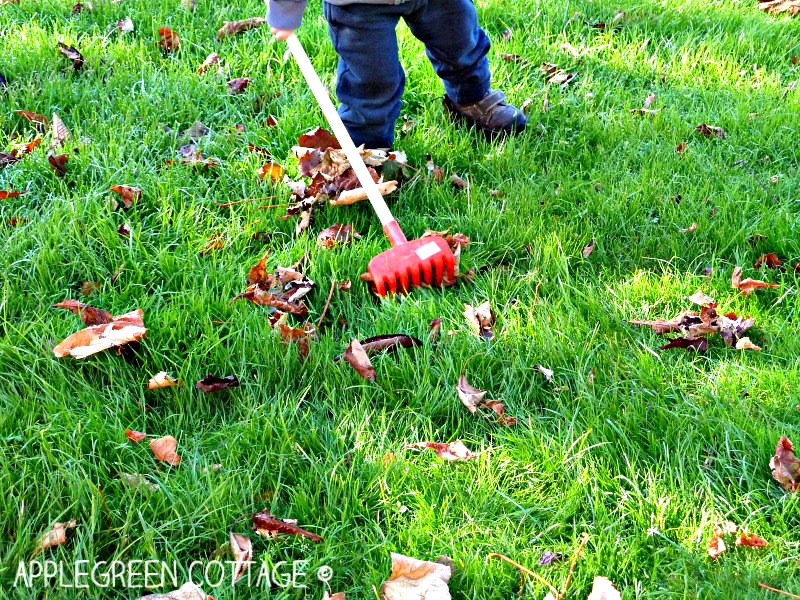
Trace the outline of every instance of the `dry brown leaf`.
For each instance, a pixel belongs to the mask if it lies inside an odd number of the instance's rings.
[[[249,567],[252,561],[252,555],[253,551],[252,542],[248,536],[240,534],[236,534],[231,531],[229,536],[230,546],[235,562],[233,570],[233,583],[239,580],[244,574]]]
[[[364,188],[359,187],[351,190],[346,190],[339,193],[338,197],[329,199],[329,204],[333,206],[342,205],[350,205],[368,199],[367,194]],[[392,180],[393,181],[381,182],[377,184],[379,190],[382,196],[388,195],[394,192],[397,188],[398,181]]]
[[[177,52],[180,48],[180,38],[177,32],[174,31],[167,27],[159,27],[159,34],[160,38],[159,45],[165,52]]]
[[[252,520],[255,529],[258,534],[264,537],[275,538],[280,533],[305,537],[315,542],[321,542],[323,538],[297,526],[295,520],[285,519],[279,519],[265,510],[253,515]]]
[[[706,124],[700,124],[695,128],[698,132],[706,137],[714,137],[723,138],[727,135],[723,128],[715,126],[711,126]]]
[[[272,182],[280,182],[284,175],[284,170],[282,166],[276,163],[268,162],[259,168],[257,172],[258,176],[262,181],[268,177]]]
[[[142,198],[142,190],[137,187],[125,185],[112,185],[110,190],[120,195],[125,208],[130,208],[134,202]]]
[[[248,285],[252,285],[257,284],[267,289],[271,288],[274,282],[273,276],[267,271],[266,264],[269,254],[270,254],[268,249],[261,260],[248,271],[247,280]]]
[[[489,301],[486,301],[476,308],[469,304],[464,304],[464,315],[473,331],[485,340],[490,340],[494,338],[494,334],[492,327],[495,322],[495,317],[491,309]]]
[[[340,592],[332,594],[332,595],[327,592],[329,591],[325,591],[322,600],[346,600],[344,592]]]
[[[84,65],[84,58],[80,52],[75,48],[59,41],[58,48],[60,53],[71,61],[75,70],[77,71],[82,69]]]
[[[305,148],[316,148],[321,150],[325,150],[329,148],[340,149],[341,147],[338,141],[333,135],[333,134],[322,128],[319,127],[308,133],[301,135],[298,141],[298,145]]]
[[[134,341],[139,341],[147,331],[143,323],[143,312],[140,308],[136,310],[116,317],[110,323],[91,326],[71,335],[53,349],[55,356],[61,358],[70,355],[77,359],[82,359],[114,347],[119,347]]]
[[[714,299],[706,294],[699,290],[697,292],[688,298],[692,303],[697,304],[701,306],[709,305],[714,303]]]
[[[683,141],[675,148],[676,153],[682,153],[687,149],[687,145],[685,141]]]
[[[36,130],[43,134],[49,125],[49,121],[46,116],[27,110],[18,110],[14,113],[24,118],[33,125]]]
[[[620,593],[609,579],[601,576],[598,576],[594,578],[592,591],[586,600],[621,600],[621,595]]]
[[[771,269],[780,269],[783,263],[778,256],[774,253],[768,253],[760,256],[755,262],[754,267],[757,270],[764,266]]]
[[[354,338],[343,354],[344,360],[363,378],[371,382],[376,381],[376,372],[368,356],[359,341]]]
[[[354,229],[351,223],[346,224],[334,223],[333,225],[321,231],[318,236],[317,240],[317,244],[321,247],[329,249],[338,246],[349,245],[355,239],[361,239],[361,234]]]
[[[115,320],[112,314],[106,311],[89,306],[79,301],[70,299],[53,305],[54,308],[60,308],[70,310],[80,317],[84,324],[90,326],[107,324]]]
[[[451,600],[448,584],[453,570],[448,566],[439,563],[420,560],[395,553],[391,553],[392,565],[392,572],[390,578],[381,585],[381,600]]]
[[[733,271],[731,281],[732,287],[740,290],[744,295],[748,295],[757,289],[776,288],[779,286],[773,283],[767,283],[763,281],[751,279],[752,278],[741,279],[742,267],[736,266]]]
[[[749,337],[742,337],[736,342],[735,347],[738,350],[749,350],[760,351],[761,348],[750,341]]]
[[[797,458],[794,452],[793,445],[787,437],[783,436],[779,440],[776,447],[775,454],[770,461],[770,467],[773,477],[787,491],[792,492],[796,492],[800,490],[800,459]]]
[[[759,0],[759,8],[764,11],[771,14],[781,14],[785,13],[790,16],[794,16],[800,14],[800,1],[796,0],[769,0],[763,1]]]
[[[595,240],[591,239],[587,245],[583,248],[582,253],[582,254],[585,259],[589,257],[593,252],[595,248]]]
[[[707,551],[710,557],[715,560],[722,554],[727,551],[727,547],[723,539],[723,532],[720,528],[716,527],[713,535],[709,542]]]
[[[495,412],[500,423],[505,426],[512,426],[516,424],[516,419],[510,416],[505,414],[504,405],[499,400],[485,399],[486,391],[475,388],[467,381],[465,374],[462,374],[457,385],[457,391],[459,399],[472,414],[476,414],[478,408],[483,407],[488,408]]]
[[[681,233],[693,233],[697,231],[699,227],[699,225],[695,222],[694,222],[688,227],[679,229],[680,234]]]
[[[193,583],[187,582],[177,590],[168,593],[150,594],[143,596],[138,600],[214,600],[214,597],[206,594],[200,587]]]
[[[476,458],[477,454],[473,453],[465,446],[461,440],[457,440],[449,443],[431,442],[418,442],[407,446],[407,448],[433,449],[438,456],[446,460],[454,461],[459,460],[468,460]]]
[[[217,39],[221,39],[225,37],[234,35],[259,27],[265,23],[266,19],[262,17],[255,17],[244,20],[229,22],[225,21],[223,27],[218,30],[217,35]]]
[[[150,441],[150,447],[155,457],[159,460],[167,463],[171,465],[176,466],[180,464],[181,458],[177,453],[177,441],[171,434],[160,438]]]
[[[48,161],[51,167],[55,173],[58,177],[64,177],[67,172],[66,165],[69,158],[69,154],[62,154],[58,155],[50,154],[48,156]]]
[[[73,520],[65,523],[56,522],[52,525],[51,529],[47,532],[38,540],[34,556],[38,555],[41,551],[53,547],[60,546],[66,542],[66,534],[68,530],[74,529],[77,525],[77,521]]]
[[[204,61],[197,70],[197,74],[203,74],[207,72],[209,68],[215,65],[218,65],[220,61],[220,56],[215,52],[213,52],[208,55]]]
[[[27,190],[22,191],[0,190],[0,200],[4,200],[10,198],[15,198],[28,193]]]
[[[70,130],[66,126],[57,113],[53,113],[52,118],[52,140],[50,149],[53,151],[62,146],[66,141],[72,137]]]
[[[171,376],[166,371],[161,371],[148,380],[147,390],[152,390],[170,387],[175,387],[180,385],[180,382]]]
[[[204,379],[196,382],[196,388],[205,393],[215,392],[231,388],[237,387],[241,384],[235,375],[231,375],[223,377],[222,378],[213,376],[211,373],[207,373]]]
[[[754,534],[749,532],[742,532],[736,540],[735,544],[736,546],[757,547],[765,547],[769,544],[765,540]]]
[[[232,95],[237,95],[245,91],[249,84],[252,79],[245,77],[240,78],[235,78],[228,81],[227,83],[229,90]]]
[[[125,434],[126,438],[133,443],[137,444],[146,438],[146,433],[138,431],[129,429],[125,429]]]

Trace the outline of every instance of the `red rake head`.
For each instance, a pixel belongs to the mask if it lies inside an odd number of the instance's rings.
[[[448,244],[443,238],[436,236],[428,236],[423,238],[403,243],[383,252],[371,260],[368,267],[369,272],[373,279],[377,294],[383,296],[388,293],[407,292],[411,286],[419,286],[423,283],[430,285],[440,285],[445,275],[450,279],[455,278],[455,258]]]

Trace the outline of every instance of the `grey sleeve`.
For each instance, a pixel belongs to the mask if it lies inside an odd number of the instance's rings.
[[[301,24],[303,15],[307,4],[307,0],[269,0],[267,19],[269,25],[278,29],[289,30],[295,30],[299,28]]]

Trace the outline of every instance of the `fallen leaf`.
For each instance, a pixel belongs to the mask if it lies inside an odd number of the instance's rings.
[[[244,20],[229,22],[225,21],[223,27],[218,30],[217,35],[217,39],[221,39],[225,37],[234,35],[259,27],[265,23],[266,19],[262,17],[255,17]]]
[[[143,474],[137,474],[121,473],[120,478],[132,487],[136,489],[143,488],[148,490],[154,492],[159,490],[159,486],[149,480]]]
[[[700,124],[694,129],[698,132],[706,137],[714,137],[723,138],[727,135],[725,131],[720,127],[712,126],[705,124]]]
[[[568,73],[560,69],[554,64],[545,62],[540,65],[540,70],[545,77],[545,81],[546,83],[555,85],[566,84],[572,81],[577,76],[573,73]]]
[[[72,137],[71,133],[57,113],[53,113],[52,118],[52,136],[51,151],[54,151],[63,145],[66,141]]]
[[[148,380],[147,390],[152,390],[171,387],[175,387],[180,385],[180,382],[171,376],[166,371],[161,371]]]
[[[25,119],[33,125],[35,129],[41,133],[45,132],[50,122],[46,116],[27,110],[18,110],[14,112]]]
[[[367,354],[357,339],[353,339],[343,354],[344,360],[363,378],[371,382],[376,381],[376,372]]]
[[[697,292],[688,298],[692,303],[697,304],[701,306],[712,304],[714,304],[714,300],[712,297],[705,295],[702,291],[698,290]]]
[[[215,65],[218,65],[220,61],[220,56],[215,52],[213,52],[208,55],[204,61],[197,70],[197,74],[203,74],[207,72],[209,68]]]
[[[233,583],[239,580],[244,574],[249,567],[252,561],[252,552],[253,554],[252,542],[248,536],[240,534],[236,534],[231,531],[229,535],[230,546],[234,559],[235,563],[233,567]]]
[[[143,323],[143,312],[140,308],[136,310],[116,317],[110,323],[91,326],[73,334],[56,346],[53,350],[56,357],[60,358],[70,355],[77,359],[82,359],[105,350],[115,347],[120,347],[134,341],[139,341],[147,331]]]
[[[470,238],[462,233],[449,234],[449,230],[439,231],[431,230],[427,230],[419,237],[427,237],[431,236],[442,237],[448,244],[452,250],[459,248],[466,248],[470,242]]]
[[[486,391],[475,388],[469,384],[464,373],[461,374],[457,387],[458,396],[462,403],[472,414],[476,414],[479,407],[489,408],[495,412],[501,425],[510,426],[516,424],[516,419],[510,416],[505,414],[504,406],[501,401],[485,399]]]
[[[582,254],[585,259],[589,257],[593,252],[595,248],[595,240],[591,239],[587,245],[583,248],[582,253]]]
[[[134,31],[134,24],[130,18],[131,17],[126,17],[123,19],[117,21],[117,27],[120,33],[129,33]]]
[[[502,60],[506,62],[515,63],[525,64],[529,61],[523,57],[517,54],[507,53],[502,53],[501,56]]]
[[[211,373],[207,373],[206,377],[201,380],[196,382],[196,388],[203,392],[215,392],[230,388],[238,387],[240,383],[237,377],[234,375],[225,376],[221,378],[213,376]]]
[[[776,447],[775,454],[770,461],[770,469],[775,480],[787,491],[792,492],[796,492],[800,490],[800,459],[797,458],[794,452],[793,445],[787,437],[783,436],[779,440]]]
[[[81,286],[81,291],[82,295],[87,296],[92,294],[97,291],[102,289],[102,284],[98,281],[85,281]]]
[[[276,537],[280,533],[305,537],[315,542],[323,541],[321,537],[297,526],[292,522],[275,517],[265,510],[253,515],[252,520],[257,533],[265,537]]]
[[[470,451],[460,440],[448,443],[430,442],[420,442],[408,445],[407,448],[433,449],[439,457],[449,461],[464,460],[464,461],[476,458],[478,455]]]
[[[733,271],[731,281],[732,287],[740,290],[744,295],[748,295],[757,289],[773,288],[777,288],[779,284],[767,283],[763,281],[747,278],[743,280],[741,279],[742,267],[736,266]]]
[[[778,269],[784,264],[775,253],[768,253],[760,256],[755,262],[754,267],[757,270],[764,266],[771,269]]]
[[[48,161],[53,170],[57,176],[61,177],[65,176],[67,171],[66,166],[69,156],[66,154],[55,155],[51,154],[48,157]]]
[[[342,281],[337,284],[338,289],[342,291],[349,291],[351,288],[351,284],[352,286],[351,280],[347,279],[347,280]]]
[[[221,234],[217,233],[209,237],[207,242],[203,249],[199,252],[200,256],[204,256],[216,250],[222,249],[225,244],[225,238]]]
[[[491,309],[489,301],[486,301],[476,308],[469,304],[464,304],[464,315],[474,332],[482,338],[486,340],[490,340],[494,338],[494,334],[492,327],[495,323],[495,317]]]
[[[684,348],[688,349],[691,348],[704,353],[708,348],[708,340],[705,338],[690,338],[678,337],[672,339],[666,344],[659,347],[662,350],[674,348]]]
[[[149,594],[140,598],[139,600],[214,600],[214,597],[206,594],[200,587],[193,583],[187,582],[177,590],[163,594]]]
[[[14,198],[18,197],[27,193],[27,190],[20,192],[12,191],[0,190],[0,200],[4,200],[10,198]]]
[[[59,52],[71,61],[75,70],[81,70],[84,65],[84,58],[76,48],[59,42],[58,45]]]
[[[683,228],[679,229],[680,234],[681,233],[692,233],[696,232],[699,226],[696,222],[694,222],[687,228]]]
[[[188,138],[193,141],[197,141],[210,133],[210,129],[201,122],[202,121],[197,120],[188,128],[181,133],[181,138]]]
[[[513,32],[510,28],[506,28],[501,34],[501,38],[506,41],[507,41],[511,40],[513,36]]]
[[[146,433],[130,429],[126,429],[125,432],[126,438],[133,443],[138,443],[146,438]]]
[[[117,231],[120,236],[124,238],[129,238],[131,234],[131,230],[129,224],[125,223],[118,226]]]
[[[715,527],[715,532],[709,541],[708,548],[707,550],[710,557],[715,560],[722,554],[727,551],[727,547],[723,539],[723,531]]]
[[[345,205],[350,205],[368,199],[366,190],[362,187],[341,191],[336,198],[332,198],[329,202],[330,206]],[[377,185],[379,191],[382,196],[386,196],[394,192],[397,188],[398,181],[394,180],[389,181],[379,182]]]
[[[322,600],[346,600],[345,595],[343,592],[334,593],[333,595],[329,594],[327,590],[326,590],[323,595],[323,596]]]
[[[451,185],[457,189],[461,190],[465,190],[469,188],[469,184],[468,181],[461,177],[456,174],[452,174],[450,178]]]
[[[553,371],[547,368],[542,365],[536,365],[534,368],[540,372],[544,378],[547,383],[551,383],[554,375]]]
[[[538,563],[539,566],[546,566],[563,559],[563,553],[559,552],[552,552],[548,550],[545,550],[542,555]]]
[[[243,77],[241,78],[235,78],[228,81],[227,83],[229,90],[232,95],[236,95],[241,93],[245,91],[249,84],[251,80],[250,78]]]
[[[66,534],[68,530],[74,529],[77,525],[77,521],[73,520],[65,523],[59,522],[55,522],[47,532],[38,540],[36,548],[34,552],[34,556],[38,555],[43,550],[61,545],[66,542]]]
[[[11,227],[16,227],[26,223],[30,220],[24,217],[13,216],[6,220],[6,224]]]
[[[355,239],[359,239],[363,236],[355,230],[351,224],[346,224],[334,223],[333,225],[321,231],[317,238],[317,244],[321,247],[330,249],[338,245],[349,245]]]
[[[749,337],[742,337],[736,342],[735,347],[738,350],[749,350],[760,351],[761,348],[750,341]]]
[[[274,116],[270,114],[267,119],[266,122],[266,126],[269,127],[276,127],[278,124],[277,118]]]
[[[794,16],[800,14],[800,1],[796,0],[759,0],[759,8],[764,11],[771,14],[781,14],[786,13],[790,16]]]
[[[392,571],[390,578],[381,585],[381,600],[451,600],[448,583],[452,574],[451,567],[435,562],[424,561],[395,553],[391,553]]]
[[[249,286],[257,284],[268,289],[272,287],[274,283],[274,278],[267,270],[266,265],[269,254],[269,249],[259,262],[249,269],[246,280]]]
[[[273,162],[269,162],[260,167],[257,173],[260,179],[263,180],[268,177],[271,181],[276,182],[280,181],[284,175],[284,170],[282,166]]]
[[[319,127],[308,133],[301,135],[298,141],[298,145],[305,148],[316,148],[321,150],[325,150],[329,148],[342,149],[338,141],[332,134],[323,128]]]
[[[93,7],[91,3],[85,3],[78,2],[73,5],[72,14],[77,15],[84,11],[84,10],[88,11],[92,11]]]
[[[742,532],[736,540],[735,545],[738,546],[754,547],[757,548],[761,547],[765,547],[769,544],[765,540],[754,534],[749,532]]]
[[[386,351],[390,353],[402,348],[410,348],[417,347],[422,345],[422,341],[417,338],[404,334],[385,334],[367,338],[360,341],[362,348],[368,355]]]
[[[180,48],[180,38],[177,32],[174,31],[167,27],[160,27],[158,31],[160,37],[159,46],[166,52],[177,52]]]
[[[177,453],[177,441],[171,434],[160,438],[150,441],[150,447],[156,459],[174,466],[180,465],[181,458]]]
[[[621,600],[621,594],[607,577],[598,576],[594,578],[592,591],[586,600]]]
[[[687,146],[686,141],[682,141],[675,149],[676,153],[682,153],[686,150]]]
[[[125,208],[130,208],[134,202],[140,200],[142,195],[142,190],[137,187],[125,185],[112,185],[110,190],[120,195]]]
[[[53,305],[54,308],[60,308],[70,310],[80,317],[83,322],[88,326],[101,325],[110,323],[114,320],[114,316],[110,313],[106,311],[89,306],[79,301],[70,299]]]

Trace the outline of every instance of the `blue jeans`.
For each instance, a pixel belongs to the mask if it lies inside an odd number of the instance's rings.
[[[455,103],[464,104],[480,101],[489,91],[491,77],[487,56],[490,46],[488,37],[478,24],[476,10],[472,0],[410,0],[394,5],[370,4],[353,4],[341,6],[324,3],[324,13],[334,47],[339,56],[336,92],[340,104],[339,113],[356,145],[364,144],[369,148],[392,147],[395,123],[400,114],[402,96],[405,84],[405,74],[399,60],[396,27],[401,16],[415,37],[424,43],[427,55],[436,73],[443,81],[446,92]]]

